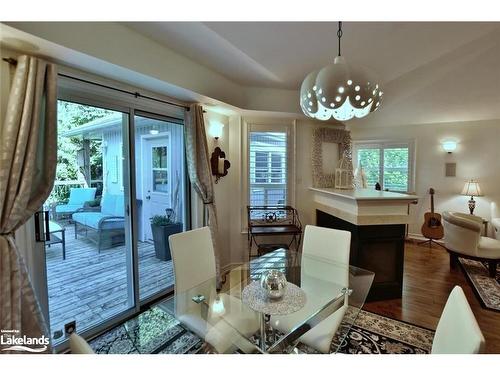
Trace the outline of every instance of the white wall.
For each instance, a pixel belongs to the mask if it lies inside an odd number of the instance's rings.
[[[246,214],[247,196],[245,188],[247,178],[245,165],[247,161],[245,157],[246,137],[245,126],[249,123],[255,123],[278,126],[290,123],[295,130],[295,161],[294,173],[296,182],[294,196],[295,205],[299,212],[302,225],[313,224],[315,219],[311,195],[308,189],[312,184],[311,161],[311,155],[312,133],[314,128],[327,126],[336,127],[344,127],[340,125],[336,125],[321,123],[316,121],[292,118],[286,115],[273,117],[253,115],[244,117],[237,115],[228,117],[208,111],[205,116],[208,143],[211,154],[215,145],[214,140],[210,133],[211,124],[218,121],[225,125],[223,135],[217,143],[226,153],[226,157],[231,163],[228,175],[219,180],[219,184],[214,184],[219,226],[219,244],[221,255],[221,268],[247,260],[248,254],[247,235],[245,231],[246,225]],[[282,244],[284,239],[275,239]]]
[[[490,220],[490,202],[494,200],[500,203],[500,120],[453,123],[439,123],[420,125],[406,125],[387,127],[370,127],[369,117],[364,125],[357,125],[351,129],[353,140],[398,139],[416,139],[416,192],[421,198],[417,206],[412,206],[411,210],[414,223],[410,226],[409,233],[420,234],[420,228],[423,222],[423,214],[431,209],[428,191],[431,186],[436,190],[435,199],[435,208],[438,213],[447,210],[468,212],[467,201],[471,198],[459,195],[466,180],[472,178],[478,179],[483,192],[484,196],[475,198],[476,206],[475,214]],[[441,141],[452,138],[459,142],[457,149],[454,153],[448,154],[441,148]],[[445,162],[457,162],[456,177],[445,177]],[[491,225],[488,233],[492,234]]]
[[[226,158],[230,161],[231,165],[227,176],[222,178],[215,185],[215,177],[214,180],[215,201],[217,209],[218,229],[218,243],[221,268],[231,263],[230,228],[230,221],[229,214],[231,205],[228,198],[231,194],[232,187],[228,176],[231,176],[235,169],[231,154],[229,151],[229,136],[230,132],[229,125],[229,117],[213,112],[207,111],[204,116],[206,129],[207,141],[210,156],[214,149],[218,146],[226,153]],[[211,134],[211,127],[216,123],[222,123],[224,126],[222,136],[216,141]],[[202,213],[204,211],[198,211]]]

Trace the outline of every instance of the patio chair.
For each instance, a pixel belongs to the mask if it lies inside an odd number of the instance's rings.
[[[58,220],[63,217],[70,216],[74,213],[83,208],[86,202],[95,200],[96,188],[71,188],[70,193],[69,200],[67,204],[62,204],[58,203],[55,207],[54,220]]]
[[[103,248],[107,248],[123,244],[125,236],[124,235],[124,195],[104,194],[101,201],[100,211],[89,211],[83,208],[71,216],[75,224],[75,240],[77,237],[79,226],[84,228],[86,233],[90,230],[92,232],[96,232],[96,237],[94,242],[97,244],[98,252]],[[93,240],[93,237],[87,236],[88,239]]]

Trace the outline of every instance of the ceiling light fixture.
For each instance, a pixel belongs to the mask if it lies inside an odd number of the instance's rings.
[[[300,96],[300,105],[304,114],[310,117],[325,121],[331,118],[341,121],[347,121],[354,117],[361,118],[380,108],[381,99],[383,94],[377,81],[369,71],[361,67],[357,67],[347,64],[341,53],[342,22],[340,21],[337,33],[338,39],[338,56],[334,58],[334,63],[326,66],[321,69],[308,74],[301,85]]]

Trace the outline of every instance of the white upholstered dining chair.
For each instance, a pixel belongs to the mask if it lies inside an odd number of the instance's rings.
[[[176,318],[189,329],[202,338],[218,352],[223,353],[232,352],[238,347],[244,351],[253,349],[250,344],[240,339],[242,334],[248,338],[257,332],[259,328],[259,319],[256,313],[243,306],[241,300],[225,293],[216,294],[216,271],[214,250],[209,227],[189,231],[172,235],[168,238],[172,255],[175,280],[175,292],[174,297]],[[204,305],[194,303],[191,298],[199,294],[203,295],[208,307],[203,313]],[[221,310],[225,316],[220,319]],[[207,314],[204,318],[202,314]]]
[[[271,322],[274,328],[284,332],[290,332],[299,323],[303,322],[313,313],[313,309],[318,306],[317,299],[324,299],[324,303],[328,303],[328,297],[341,292],[342,287],[347,287],[349,282],[349,272],[348,268],[349,262],[351,232],[307,225],[304,232],[301,266],[301,287],[305,292],[307,297],[306,304],[302,309],[291,315],[272,317]],[[332,340],[340,325],[348,306],[347,301],[341,308],[307,332],[300,338],[301,342],[323,353],[329,353]],[[322,259],[347,266],[342,271],[332,273],[329,267],[318,259]],[[339,290],[332,290],[332,283],[339,285]]]
[[[70,350],[72,354],[96,354],[93,350],[87,342],[87,341],[77,334],[76,333],[72,333],[69,338]]]
[[[460,286],[455,286],[449,296],[439,321],[432,344],[432,354],[472,354],[481,353],[484,348],[485,340],[480,329],[463,291]]]
[[[457,261],[457,256],[462,256],[468,258],[488,261],[490,277],[495,277],[498,262],[500,262],[500,240],[495,239],[488,237],[481,236],[483,225],[482,218],[469,214],[446,211],[442,213],[444,230],[444,239],[445,247],[450,254],[450,264],[453,268]]]

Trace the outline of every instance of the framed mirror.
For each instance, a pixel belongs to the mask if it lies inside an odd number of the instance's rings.
[[[335,129],[323,127],[313,130],[312,161],[313,187],[327,187],[331,188],[335,187],[335,177],[336,171],[339,167],[339,164],[342,164],[342,168],[346,169],[347,181],[342,181],[343,188],[353,188],[352,181],[353,175],[352,158],[351,137],[349,131],[341,129]]]

